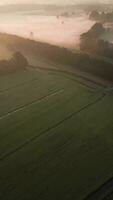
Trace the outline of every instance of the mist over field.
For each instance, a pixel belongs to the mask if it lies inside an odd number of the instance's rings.
[[[95,23],[88,19],[88,17],[83,11],[79,10],[75,10],[73,16],[70,14],[74,11],[69,11],[70,16],[69,17],[61,16],[61,14],[66,11],[65,10],[57,11],[53,13],[51,12],[45,11],[42,9],[38,9],[40,10],[31,10],[24,12],[19,11],[19,12],[4,13],[0,14],[0,32],[2,32],[9,33],[28,38],[35,40],[49,43],[69,48],[73,48],[77,46],[79,42],[80,35],[84,32],[85,32]]]

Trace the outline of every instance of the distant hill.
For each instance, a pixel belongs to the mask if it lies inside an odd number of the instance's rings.
[[[89,19],[92,20],[105,23],[108,22],[113,22],[113,12],[106,12],[102,11],[104,12],[92,11],[89,16]]]
[[[91,54],[76,52],[74,53],[69,50],[55,46],[45,43],[38,42],[31,40],[11,35],[5,34],[0,34],[0,43],[6,45],[8,49],[11,49],[11,51],[19,51],[29,59],[32,58],[39,59],[39,57],[48,61],[50,61],[58,65],[62,70],[61,66],[65,66],[65,70],[70,68],[74,70],[80,70],[87,73],[97,76],[109,81],[113,81],[113,63],[112,61],[102,57],[94,56]]]
[[[0,13],[3,12],[1,13],[6,12],[12,12],[23,11],[36,10],[43,7],[42,6],[42,5],[28,4],[10,4],[6,5],[1,5],[0,8]]]
[[[75,11],[76,11],[77,5],[60,5],[56,4],[58,5],[52,4],[51,5],[45,4],[9,4],[7,5],[1,5],[0,8],[0,13],[5,13],[20,12],[30,11],[35,10],[33,11],[37,10],[42,9],[46,11],[47,13],[47,11],[52,12],[57,11],[57,12],[65,10],[70,11],[70,10]]]

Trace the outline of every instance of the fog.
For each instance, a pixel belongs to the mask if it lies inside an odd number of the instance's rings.
[[[80,0],[82,1],[76,0],[1,0],[0,3],[3,4],[8,4],[12,3],[10,4],[15,3],[13,4],[24,3],[22,4],[27,3],[33,3],[37,4],[36,3],[40,4],[44,3],[42,4],[71,4],[86,3],[113,3],[112,0]]]
[[[8,48],[2,45],[0,45],[0,60],[8,60],[12,57],[13,51],[9,50],[8,49]]]
[[[0,17],[0,32],[2,32],[14,34],[24,37],[43,42],[45,42],[57,45],[69,48],[73,48],[78,46],[79,42],[80,34],[86,31],[91,27],[94,22],[90,21],[87,16],[83,13],[80,12],[76,17],[61,17],[61,15],[58,19],[56,16],[47,15],[42,15],[40,10],[39,12],[38,10],[38,14],[31,12],[21,12],[5,14],[1,14]]]

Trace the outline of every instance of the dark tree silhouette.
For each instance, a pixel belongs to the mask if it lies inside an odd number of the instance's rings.
[[[15,52],[17,53],[14,53],[10,61],[12,65],[15,65],[16,67],[16,65],[20,67],[21,68],[26,67],[28,65],[28,61],[27,60],[20,52]]]

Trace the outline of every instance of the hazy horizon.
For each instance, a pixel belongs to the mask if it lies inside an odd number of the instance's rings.
[[[0,21],[0,32],[10,33],[11,34],[15,34],[19,36],[27,38],[31,38],[31,32],[33,32],[33,37],[32,39],[53,44],[60,46],[62,46],[68,48],[74,48],[79,45],[79,43],[80,35],[84,32],[88,31],[94,23],[93,21],[89,20],[88,16],[82,10],[82,12],[78,10],[78,12],[74,10],[75,14],[75,16],[71,16],[67,18],[64,17],[56,18],[56,14],[57,15],[63,12],[63,10],[57,11],[53,14],[52,12],[48,14],[47,10],[40,9],[36,11],[33,11],[31,6],[31,11],[25,11],[20,9],[16,14],[16,10],[14,7],[14,14],[12,11],[8,13],[7,11],[10,11],[9,6],[6,10],[4,17],[1,14]],[[102,3],[113,2],[110,0],[95,0],[89,1],[91,0],[80,0],[82,1],[76,0],[0,0],[0,4],[5,5],[16,3],[18,8],[18,4],[52,4],[59,5],[76,4],[74,5],[85,3],[94,3],[99,2],[97,3]],[[73,9],[68,12],[73,12]],[[1,5],[1,12],[3,8]]]
[[[93,1],[87,0],[80,0],[82,1],[76,0],[1,0],[0,3],[1,5],[14,4],[30,4],[28,3],[35,4],[83,4],[92,3],[90,4],[95,3],[106,3],[110,4],[108,3],[113,3],[113,1],[111,0],[91,0]]]

